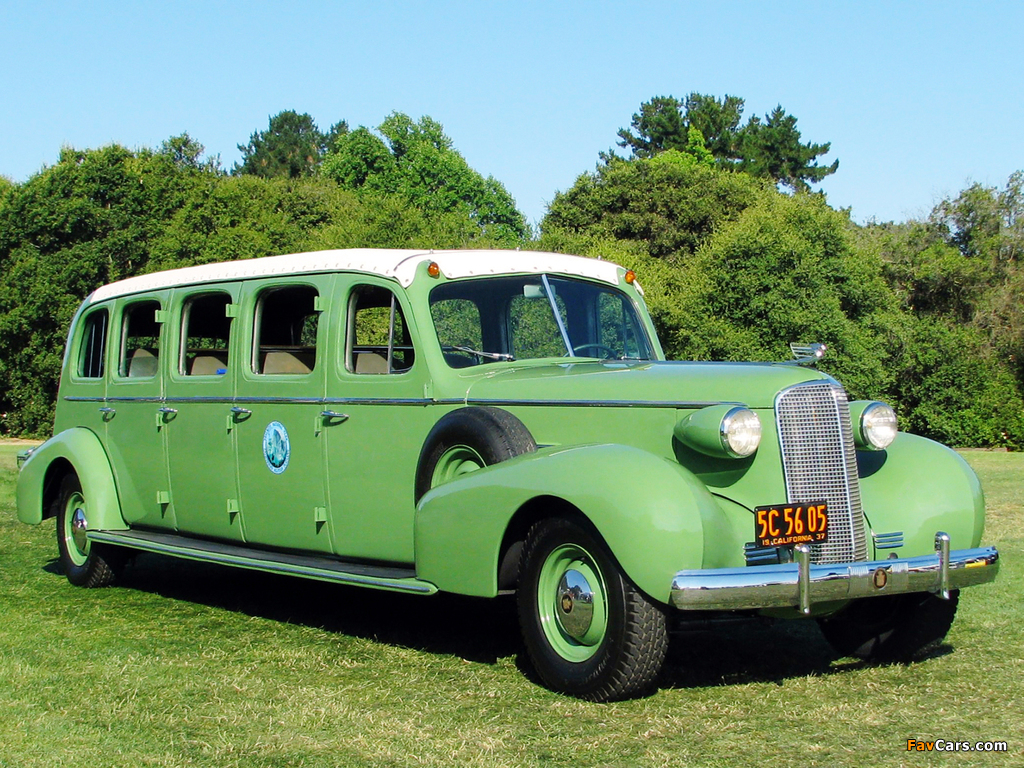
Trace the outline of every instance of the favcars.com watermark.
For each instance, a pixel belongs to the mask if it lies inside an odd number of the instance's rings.
[[[907,738],[907,751],[915,751],[922,752],[927,751],[950,752],[1004,752],[1008,751],[1007,741],[981,741],[977,742],[945,740],[941,739],[929,741]]]

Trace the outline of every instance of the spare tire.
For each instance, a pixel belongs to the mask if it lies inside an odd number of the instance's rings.
[[[440,419],[427,436],[420,454],[415,483],[415,497],[416,503],[430,489],[469,472],[498,463],[522,454],[536,451],[537,444],[527,428],[516,416],[502,409],[491,407],[467,407],[450,412]]]

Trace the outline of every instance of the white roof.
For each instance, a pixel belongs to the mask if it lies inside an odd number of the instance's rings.
[[[292,274],[345,271],[363,272],[394,279],[407,288],[413,281],[418,265],[425,261],[436,261],[445,277],[457,278],[520,273],[557,273],[578,275],[616,285],[624,268],[603,260],[545,252],[502,250],[452,250],[446,251],[383,249],[349,249],[345,250],[329,250],[208,264],[141,275],[106,285],[96,290],[89,299],[94,302],[124,295],[198,283],[231,281],[245,278]]]

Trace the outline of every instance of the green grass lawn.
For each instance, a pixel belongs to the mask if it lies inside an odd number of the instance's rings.
[[[89,590],[72,587],[56,569],[53,521],[34,528],[17,523],[14,506],[15,446],[0,446],[0,764],[6,766],[402,766],[645,766],[740,765],[957,766],[1024,765],[1024,454],[966,452],[982,479],[990,505],[986,540],[1002,550],[1002,570],[998,582],[963,592],[957,623],[937,654],[908,666],[874,666],[834,657],[811,622],[742,625],[675,637],[659,691],[647,699],[613,704],[589,704],[550,693],[529,679],[520,661],[522,653],[512,602],[439,596],[424,598],[353,589],[141,555],[118,588]],[[908,754],[906,739],[1009,742],[1009,753]]]

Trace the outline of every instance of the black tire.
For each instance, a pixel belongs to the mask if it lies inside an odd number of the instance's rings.
[[[536,442],[528,430],[519,419],[509,412],[494,407],[467,407],[450,412],[440,419],[427,436],[420,454],[415,484],[415,498],[417,502],[428,490],[461,474],[498,463],[522,454],[536,451]]]
[[[822,633],[833,648],[840,654],[877,662],[906,662],[934,648],[945,638],[954,620],[958,604],[959,590],[952,590],[948,601],[927,592],[856,600],[839,613],[818,620]]]
[[[668,645],[667,614],[628,581],[593,528],[583,519],[551,518],[536,523],[529,532],[520,561],[520,579],[517,594],[519,620],[528,656],[539,678],[552,690],[592,701],[622,700],[643,695],[654,686],[664,662]]]
[[[53,509],[56,520],[56,530],[60,564],[69,582],[74,585],[91,588],[107,586],[114,582],[119,571],[127,561],[128,551],[89,542],[84,535],[88,520],[88,507],[78,477],[72,474],[64,477]]]

